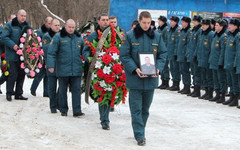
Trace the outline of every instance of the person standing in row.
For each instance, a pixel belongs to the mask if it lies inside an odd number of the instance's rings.
[[[135,139],[137,140],[137,144],[141,146],[146,145],[145,133],[145,129],[147,121],[149,114],[149,109],[152,102],[154,93],[154,89],[158,87],[158,76],[160,71],[162,73],[165,64],[167,52],[164,43],[160,34],[156,32],[150,27],[151,23],[151,17],[150,12],[144,11],[140,13],[139,20],[139,24],[135,27],[133,31],[128,32],[126,35],[126,40],[125,44],[123,43],[120,49],[120,59],[125,67],[126,77],[126,83],[129,90],[129,102],[132,121],[132,125]],[[140,69],[140,61],[138,55],[139,52],[152,52],[155,54],[154,57],[156,59],[157,73],[156,75],[149,76],[143,75]]]
[[[56,70],[55,68],[53,73],[52,73],[47,70],[46,69],[46,73],[48,81],[48,93],[50,101],[50,107],[51,113],[57,113],[58,105],[58,101],[57,84]],[[59,32],[60,28],[60,24],[59,20],[55,19],[53,19],[51,23],[51,27],[46,35],[44,35],[42,39],[43,45],[45,63],[47,64],[47,60],[48,48],[51,41],[55,34]]]
[[[81,109],[81,86],[82,66],[81,53],[85,42],[79,33],[75,31],[76,25],[75,21],[71,19],[68,19],[65,25],[60,32],[55,35],[51,41],[48,49],[47,58],[47,66],[50,73],[52,73],[56,70],[56,75],[58,76],[59,84],[59,108],[62,116],[67,116],[68,109],[67,94],[67,90],[69,84],[70,86],[72,95],[72,99],[73,117],[79,117],[84,115]]]

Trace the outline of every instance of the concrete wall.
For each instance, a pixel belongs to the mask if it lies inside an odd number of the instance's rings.
[[[132,21],[137,19],[138,11],[138,9],[144,9],[163,10],[167,10],[188,11],[194,11],[215,12],[231,12],[240,13],[240,0],[110,0],[110,2],[109,15],[113,15],[117,17],[118,19],[118,25],[123,29],[126,31],[130,31]]]

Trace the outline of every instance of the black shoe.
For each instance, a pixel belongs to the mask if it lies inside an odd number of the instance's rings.
[[[12,97],[9,95],[7,95],[6,98],[8,101],[12,101]]]
[[[200,97],[201,93],[200,95],[200,86],[194,86],[194,90],[191,95],[191,97]]]
[[[15,100],[28,100],[28,98],[24,97],[22,95],[20,96],[15,96]]]
[[[208,101],[215,102],[213,101],[218,101],[220,98],[220,92],[219,91],[215,91],[216,93],[215,97],[214,97]]]
[[[110,130],[110,126],[107,124],[103,124],[102,127],[103,130]]]
[[[230,98],[226,101],[221,104],[226,105],[227,105],[231,103],[233,101],[234,95],[235,94],[230,94]]]
[[[213,98],[213,89],[209,89],[206,97],[204,97],[204,100],[209,100]]]
[[[36,92],[31,91],[31,94],[34,96],[36,96]]]
[[[191,85],[184,85],[184,88],[182,92],[180,93],[183,94],[190,94],[191,93],[190,86]]]
[[[78,117],[86,115],[85,114],[81,112],[78,113],[74,114],[73,113],[73,117]]]
[[[238,106],[236,107],[240,109],[240,106]]]
[[[221,103],[225,102],[225,91],[224,93],[220,93],[220,98],[215,102],[217,103]]]
[[[237,95],[234,95],[233,101],[231,103],[230,102],[228,106],[238,106],[238,99],[239,95],[235,94]]]
[[[2,94],[1,88],[0,90],[0,94]]]
[[[52,109],[51,112],[52,113],[57,113],[57,110],[56,109]]]
[[[162,80],[162,84],[157,88],[161,89],[167,89],[169,86],[169,80]]]
[[[146,140],[144,139],[139,139],[138,141],[137,139],[137,144],[140,146],[144,146],[146,144]]]
[[[67,112],[61,112],[61,116],[67,116]]]
[[[199,99],[204,99],[208,94],[208,89],[205,89],[205,93],[201,96],[200,95]]]
[[[110,108],[110,111],[113,112],[114,112],[114,108]]]
[[[50,97],[47,95],[43,95],[43,97]]]

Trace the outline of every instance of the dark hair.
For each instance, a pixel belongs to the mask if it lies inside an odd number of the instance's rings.
[[[139,16],[139,20],[142,20],[142,18],[150,18],[151,20],[151,14],[147,11],[142,11]]]
[[[108,14],[104,13],[102,14],[100,14],[97,19],[98,20],[100,20],[102,16],[108,16]]]
[[[138,24],[138,20],[135,20],[133,21],[131,26],[136,25]]]
[[[118,19],[114,16],[110,16],[109,19],[116,19],[114,18]]]

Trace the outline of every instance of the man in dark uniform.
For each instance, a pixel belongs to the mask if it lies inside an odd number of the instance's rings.
[[[232,91],[232,92],[229,99],[225,102],[222,104],[232,106],[237,106],[238,104],[238,98],[240,93],[240,89],[238,83],[238,76],[235,71],[234,68],[234,62],[236,55],[237,50],[239,45],[238,46],[239,34],[239,20],[237,19],[231,19],[228,26],[229,32],[229,33],[226,45],[224,61],[224,69],[228,72],[230,76],[230,80],[232,84],[231,88],[230,86],[230,91]]]
[[[179,37],[177,36],[180,35],[180,29],[178,27],[179,18],[176,16],[171,16],[170,21],[170,25],[171,27],[168,33],[167,43],[168,59],[170,62],[170,70],[172,78],[173,84],[171,87],[167,88],[168,90],[173,91],[177,91],[179,90],[180,74],[179,62],[177,62],[177,56],[176,52],[178,44]]]
[[[25,10],[22,9],[18,11],[17,16],[17,17],[12,20],[13,21],[7,23],[6,26],[3,31],[3,38],[4,44],[6,47],[6,61],[8,61],[10,65],[9,74],[9,76],[7,82],[7,88],[6,99],[11,102],[12,98],[14,85],[16,84],[15,95],[15,99],[18,100],[27,100],[28,98],[22,96],[23,92],[23,85],[25,77],[25,73],[23,69],[20,68],[20,61],[19,57],[16,53],[16,51],[20,48],[18,47],[19,43],[19,39],[23,30],[25,27],[29,27],[29,25],[26,21],[26,15],[27,15]]]
[[[224,63],[224,58],[226,43],[227,39],[227,35],[225,33],[226,27],[227,29],[227,23],[222,19],[218,19],[215,25],[215,32],[212,43],[211,50],[209,58],[209,68],[212,69],[213,75],[214,86],[214,90],[216,94],[213,98],[208,101],[215,101],[218,103],[226,102],[225,101],[225,95],[227,83],[226,82],[226,72],[223,67]]]
[[[188,62],[187,61],[186,52],[189,47],[190,35],[191,37],[190,30],[190,24],[191,20],[189,17],[185,16],[183,16],[181,20],[182,28],[179,36],[179,40],[177,50],[177,60],[179,63],[180,67],[180,71],[182,78],[182,82],[183,80],[184,87],[182,90],[178,91],[178,93],[185,94],[189,94],[190,92],[191,79],[190,74],[190,70],[189,72],[190,67],[190,63]]]
[[[186,52],[187,62],[190,62],[191,73],[193,77],[192,77],[194,88],[194,90],[189,94],[187,95],[190,96],[195,97],[199,97],[200,95],[201,78],[201,74],[200,72],[201,70],[197,63],[197,58],[193,56],[196,50],[198,41],[201,31],[201,23],[202,17],[198,15],[195,15],[193,18],[193,24],[194,26],[192,30],[191,37],[189,43],[189,47]]]
[[[46,71],[48,78],[48,93],[50,101],[50,107],[51,113],[57,113],[58,105],[58,101],[57,84],[57,80],[56,73],[54,72],[52,73],[47,70]],[[51,23],[51,27],[46,35],[44,35],[42,39],[44,54],[45,63],[47,64],[47,58],[48,48],[51,41],[54,35],[59,32],[60,28],[60,24],[59,20],[55,19],[53,19]]]
[[[167,41],[168,31],[167,18],[164,16],[159,16],[158,21],[159,26],[158,27],[157,29],[160,34],[161,35],[165,45],[166,47]],[[165,89],[169,87],[169,81],[170,77],[169,72],[170,74],[169,69],[169,61],[167,57],[166,62],[166,64],[165,65],[162,73],[161,76],[162,83],[161,84],[158,88],[163,89]]]
[[[147,121],[149,114],[149,109],[153,99],[154,90],[158,85],[158,75],[146,76],[148,75],[142,75],[142,71],[139,67],[139,61],[138,52],[154,52],[156,61],[157,70],[157,74],[163,70],[165,64],[166,58],[166,49],[160,34],[156,32],[150,27],[151,23],[151,16],[149,12],[145,11],[140,13],[139,20],[139,24],[135,27],[133,31],[126,33],[126,43],[121,45],[120,52],[120,58],[122,62],[125,67],[126,77],[126,82],[127,86],[130,90],[129,91],[129,102],[132,121],[132,125],[135,139],[137,140],[137,144],[141,146],[146,145],[145,133],[145,129]]]
[[[43,79],[43,95],[44,97],[48,97],[48,81],[46,73],[46,71],[45,67],[43,67],[39,70],[41,71],[34,77],[30,90],[32,95],[35,96],[36,96],[36,90],[38,86],[42,79]],[[42,28],[36,31],[36,32],[38,36],[42,38],[44,35],[48,33],[48,32],[51,27],[52,17],[47,17],[45,20],[44,24],[40,27]]]
[[[59,105],[60,111],[62,116],[67,116],[68,108],[67,95],[67,91],[68,85],[70,85],[72,96],[72,101],[73,117],[79,117],[83,115],[81,108],[81,85],[82,67],[81,52],[84,45],[84,41],[80,34],[75,30],[76,26],[75,21],[71,19],[67,20],[64,28],[60,32],[55,35],[51,41],[48,49],[47,58],[47,66],[50,73],[53,73],[56,68],[56,74],[59,80]]]

